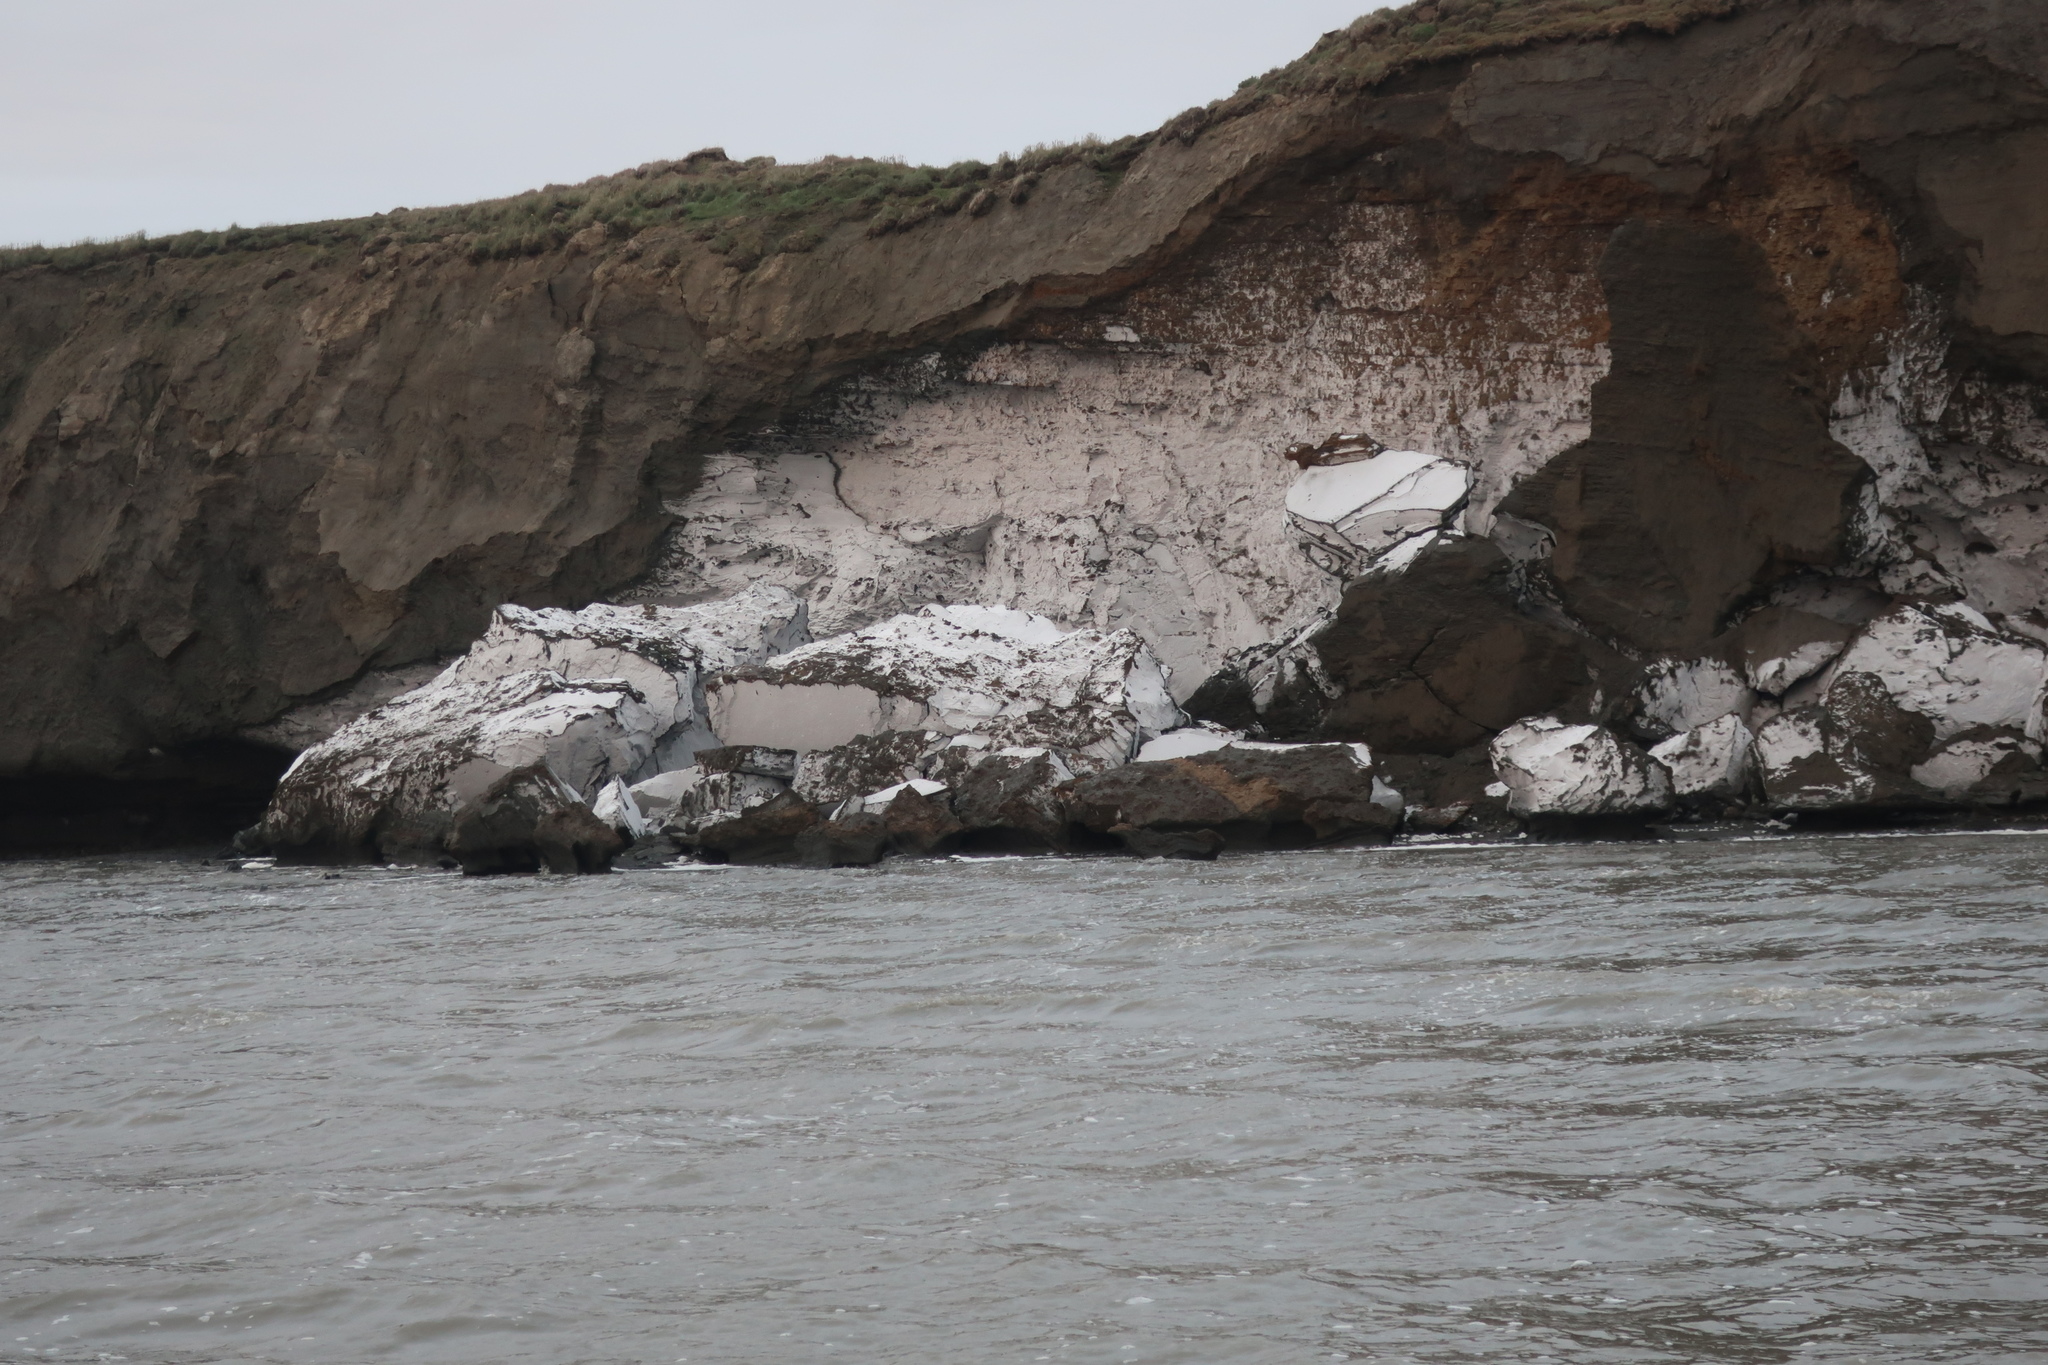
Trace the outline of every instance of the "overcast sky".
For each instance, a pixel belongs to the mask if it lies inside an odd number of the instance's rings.
[[[46,242],[346,216],[502,195],[552,182],[571,182],[709,145],[796,162],[827,153],[890,155],[933,164],[1018,150],[1029,143],[1140,132],[1306,50],[1319,34],[1379,6],[1378,0],[632,0],[0,0],[0,243]]]

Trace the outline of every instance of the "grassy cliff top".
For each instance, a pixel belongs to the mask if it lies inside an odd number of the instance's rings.
[[[985,212],[1003,199],[1022,204],[1045,171],[1079,164],[1113,181],[1153,142],[1168,137],[1193,142],[1206,130],[1277,99],[1369,91],[1392,77],[1420,67],[1551,42],[1601,39],[1633,32],[1673,32],[1759,0],[1420,0],[1367,15],[1322,37],[1300,60],[1243,82],[1235,94],[1179,115],[1151,134],[1029,148],[1021,155],[934,168],[876,159],[836,157],[787,167],[765,157],[737,163],[716,148],[567,186],[554,185],[501,199],[311,223],[0,249],[0,270],[36,266],[73,270],[135,256],[201,257],[299,246],[352,250],[403,243],[451,242],[477,261],[546,253],[596,223],[621,236],[661,226],[676,227],[743,268],[776,251],[806,251],[844,223],[863,223],[870,236],[906,229],[937,215]]]

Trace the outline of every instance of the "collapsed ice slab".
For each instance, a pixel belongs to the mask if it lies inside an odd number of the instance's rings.
[[[781,588],[757,588],[723,601],[687,608],[593,606],[577,612],[501,607],[473,649],[425,685],[361,716],[301,755],[283,779],[267,813],[245,841],[292,857],[436,861],[461,809],[508,773],[542,763],[586,804],[616,778],[631,782],[676,764],[676,756],[716,742],[703,724],[701,677],[754,661],[803,637],[805,607]],[[539,808],[531,791],[506,809]],[[611,811],[630,829],[627,811]]]
[[[808,641],[806,606],[786,589],[758,584],[730,598],[686,608],[595,604],[576,611],[500,606],[475,646],[434,681],[443,687],[482,682],[531,669],[549,669],[569,679],[621,678],[645,699],[655,725],[655,768],[687,767],[693,749],[717,744],[704,722],[702,684],[704,678],[773,657]]]
[[[1181,723],[1163,669],[1132,631],[1063,630],[1045,618],[1003,608],[934,605],[852,634],[815,643],[713,681],[707,687],[712,727],[728,745],[756,745],[804,751],[836,748],[864,735],[925,729],[940,735],[978,733],[1001,745],[1044,744],[1094,767],[1125,763],[1140,743]]]
[[[1589,818],[1650,815],[1670,810],[1674,796],[1672,777],[1664,765],[1604,727],[1590,724],[1568,725],[1552,716],[1527,718],[1504,730],[1492,741],[1490,752],[1497,776],[1508,789],[1509,812],[1521,818],[1544,817]]]
[[[1317,539],[1373,558],[1422,533],[1446,527],[1470,496],[1470,471],[1443,458],[1413,451],[1387,451],[1371,458],[1305,468],[1289,489],[1285,506],[1298,525]]]
[[[283,856],[342,861],[436,861],[459,812],[502,779],[533,765],[544,765],[583,801],[615,777],[633,773],[649,761],[656,732],[655,718],[636,690],[614,679],[571,682],[551,670],[530,670],[461,685],[431,684],[372,711],[300,756],[284,776],[263,819],[243,841]]]
[[[1979,727],[1951,739],[1910,772],[1913,780],[1949,802],[1990,805],[2036,802],[2048,797],[2048,774],[2042,770],[2043,746],[2017,733]]]

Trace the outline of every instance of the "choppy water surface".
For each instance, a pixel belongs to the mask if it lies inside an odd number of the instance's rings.
[[[877,871],[696,870],[567,881],[122,862],[0,866],[0,1360],[557,1362],[2048,1361],[2047,1095],[2048,838],[1979,836],[1680,845],[1381,851],[1182,864],[1016,860],[893,865]]]

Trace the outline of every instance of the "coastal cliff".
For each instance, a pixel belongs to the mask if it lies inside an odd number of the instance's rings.
[[[821,638],[933,603],[984,603],[1144,639],[1190,712],[1282,740],[1361,741],[1419,764],[1456,762],[1536,713],[1659,736],[1643,705],[1645,672],[1711,658],[1780,661],[1907,606],[1967,609],[2003,640],[2048,642],[2048,15],[2009,0],[1761,0],[1697,7],[1585,6],[1600,25],[1557,37],[1487,28],[1514,7],[1445,3],[1369,18],[1239,95],[1115,148],[965,170],[918,201],[770,232],[771,216],[579,218],[599,191],[561,190],[538,233],[517,246],[428,211],[199,254],[143,244],[80,261],[19,259],[0,271],[0,756],[18,843],[63,842],[64,802],[101,807],[125,790],[141,838],[194,798],[257,805],[290,755],[472,645],[500,605],[701,604],[765,584],[802,598]],[[1439,538],[1395,565],[1289,511],[1291,490],[1346,435],[1463,471]],[[712,153],[611,177],[608,202],[709,202],[692,186],[849,172],[735,165]],[[1799,710],[1832,654],[1751,694],[1757,728]],[[1343,64],[1393,35],[1409,55],[1384,69]]]

